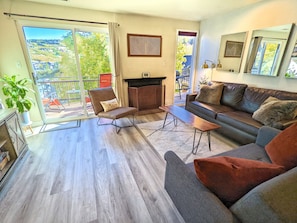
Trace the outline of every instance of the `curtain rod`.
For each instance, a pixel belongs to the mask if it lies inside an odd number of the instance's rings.
[[[55,20],[64,21],[75,22],[84,23],[97,24],[106,25],[109,23],[98,22],[92,21],[78,20],[70,19],[56,18],[52,17],[38,16],[30,15],[20,14],[10,13],[4,12],[3,14],[10,17],[11,16],[17,16],[24,17],[35,18],[44,19]]]

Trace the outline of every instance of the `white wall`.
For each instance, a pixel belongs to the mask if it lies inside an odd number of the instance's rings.
[[[174,98],[175,76],[175,60],[177,33],[177,29],[186,30],[199,31],[199,22],[192,22],[152,17],[147,17],[132,15],[127,15],[117,14],[116,19],[122,25],[120,26],[121,32],[121,59],[123,66],[122,72],[124,78],[134,78],[141,77],[142,72],[150,72],[151,77],[157,77],[164,76],[167,78],[162,82],[166,84],[165,104],[172,104]],[[160,35],[162,36],[162,57],[128,57],[127,46],[127,33],[137,34]],[[124,84],[127,88],[127,83]]]
[[[212,76],[212,80],[229,82],[246,83],[253,86],[276,89],[285,90],[295,92],[297,91],[297,79],[286,79],[284,76],[288,65],[293,44],[293,41],[290,42],[290,51],[286,53],[283,65],[277,77],[257,76],[243,73],[243,69],[245,64],[251,37],[253,30],[274,26],[296,23],[297,19],[297,14],[295,9],[297,8],[297,0],[273,0],[269,1],[265,1],[252,6],[222,15],[216,16],[201,22],[200,33],[201,40],[200,45],[200,57],[198,63],[200,68],[206,58],[207,59],[217,61],[221,35],[248,31],[248,35],[245,50],[243,56],[243,61],[240,73],[233,73],[208,69],[208,70],[198,69],[198,75],[208,74]]]
[[[0,74],[18,74],[29,77],[29,73],[25,58],[13,19],[2,14],[5,12],[34,15],[72,19],[105,22],[116,22],[120,24],[120,40],[122,67],[122,71],[124,78],[136,78],[141,77],[141,73],[145,71],[150,72],[152,77],[163,76],[167,77],[163,82],[166,86],[166,94],[165,103],[169,104],[173,103],[174,96],[175,76],[175,50],[177,29],[186,30],[199,31],[199,22],[194,22],[143,16],[119,14],[96,11],[62,7],[58,6],[53,6],[29,2],[2,0],[0,2],[0,27],[1,33],[0,38]],[[158,35],[162,35],[162,57],[146,58],[148,57],[128,57],[127,52],[127,33]],[[41,119],[36,105],[30,112],[33,121],[37,122]],[[126,100],[127,102],[127,90],[124,90]],[[21,67],[16,66],[17,62],[21,64]]]

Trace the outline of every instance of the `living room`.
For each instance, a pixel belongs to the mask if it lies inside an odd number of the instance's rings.
[[[13,183],[27,184],[22,192],[19,186],[10,191],[1,205],[1,215],[9,222],[107,222],[184,222],[163,188],[164,181],[164,161],[159,159],[154,152],[148,152],[150,147],[145,140],[141,138],[135,130],[129,128],[122,131],[120,135],[115,134],[112,127],[97,127],[95,119],[89,123],[84,123],[85,133],[79,132],[75,129],[64,134],[58,131],[42,136],[38,141],[29,141],[34,149],[24,160],[25,167],[32,165],[27,173],[22,169],[24,181],[14,178]],[[167,105],[173,104],[175,88],[175,51],[177,30],[198,31],[198,42],[196,68],[194,72],[192,93],[198,89],[199,81],[203,76],[207,76],[211,81],[242,83],[252,86],[285,91],[296,92],[296,79],[285,76],[291,57],[291,53],[296,41],[296,26],[294,29],[279,69],[278,73],[275,77],[248,74],[244,71],[254,30],[295,23],[297,19],[296,13],[292,9],[297,8],[297,2],[293,0],[266,0],[222,14],[214,15],[200,21],[155,17],[132,14],[116,13],[43,4],[30,1],[18,1],[2,0],[0,26],[2,31],[1,36],[0,74],[19,74],[23,77],[30,77],[28,65],[14,19],[19,20],[25,20],[22,16],[5,16],[4,12],[9,13],[33,15],[90,21],[113,22],[120,24],[120,44],[123,79],[130,78],[140,78],[143,72],[150,72],[151,77],[165,76],[163,83],[166,87],[164,102]],[[202,69],[201,67],[205,61],[217,64],[222,35],[247,32],[239,73],[216,69]],[[128,57],[127,47],[127,33],[154,35],[162,35],[162,57]],[[41,126],[43,122],[38,106],[33,106],[30,112],[33,127]],[[163,120],[164,114],[158,113],[136,119],[138,123],[150,121]],[[79,170],[77,176],[73,178],[71,171],[59,174],[59,168],[71,169],[75,166],[73,162],[67,161],[66,157],[80,164],[74,168]],[[85,171],[91,170],[91,166],[101,170],[95,173],[102,176],[99,180],[94,178],[92,173],[84,175]],[[123,81],[123,92],[124,104],[128,106],[128,98],[127,83]],[[80,186],[81,181],[95,183],[98,188],[93,192],[86,183]],[[143,193],[135,195],[132,191],[137,189],[134,184],[134,180]],[[75,155],[64,148],[76,147]],[[101,157],[97,156],[95,151],[104,156],[109,162],[103,161]],[[51,150],[58,146],[64,150],[59,151]],[[131,172],[127,171],[131,167],[135,179],[131,177]],[[50,169],[54,174],[43,175]],[[82,194],[90,189],[93,193],[86,193],[87,197]],[[97,210],[89,203],[97,203]],[[104,193],[108,187],[112,188],[109,193]],[[153,168],[150,173],[149,164],[154,164]],[[43,194],[50,191],[50,198]],[[148,175],[147,179],[143,179],[141,175]],[[70,190],[73,181],[76,186]],[[113,175],[112,179],[108,179],[108,174]],[[86,152],[78,148],[88,148]],[[75,179],[66,183],[65,179]],[[106,197],[115,197],[111,201]],[[211,7],[203,10],[211,11]],[[58,161],[62,163],[55,167]],[[1,91],[2,102],[4,98]],[[97,166],[96,162],[103,164]],[[42,162],[47,163],[42,167]],[[16,202],[12,207],[11,202]],[[93,145],[99,145],[99,149]],[[125,150],[118,154],[121,149]],[[23,209],[24,215],[20,214]],[[31,198],[33,202],[27,201]],[[48,212],[43,210],[49,208]],[[129,179],[128,183],[125,178]]]
[[[3,14],[5,12],[20,14],[34,15],[41,11],[43,16],[61,18],[65,17],[71,19],[106,22],[111,21],[116,22],[120,24],[120,32],[122,69],[123,79],[128,78],[136,78],[141,77],[142,72],[150,72],[151,77],[165,76],[164,85],[166,85],[165,100],[165,104],[172,104],[174,100],[175,76],[175,47],[176,35],[176,30],[186,30],[199,31],[199,48],[196,67],[194,72],[192,92],[196,90],[200,79],[207,72],[211,77],[212,80],[229,82],[244,83],[255,86],[282,90],[294,91],[295,84],[295,80],[284,76],[290,60],[290,53],[285,53],[278,75],[272,78],[264,76],[246,74],[243,70],[246,60],[253,30],[295,23],[295,16],[291,9],[296,3],[293,1],[262,1],[251,6],[220,15],[215,16],[201,21],[196,21],[169,19],[164,18],[104,12],[82,9],[72,8],[50,5],[46,7],[48,10],[44,11],[44,5],[28,1],[2,1],[1,14],[1,24],[2,30],[9,30],[1,35],[1,48],[3,52],[1,58],[1,74],[19,74],[26,77],[28,76],[28,67],[18,35],[14,20]],[[240,72],[236,73],[221,71],[214,69],[203,70],[201,67],[206,59],[217,63],[221,37],[223,35],[235,33],[247,32],[246,40],[242,57],[242,64]],[[162,57],[153,57],[142,59],[138,57],[127,57],[127,50],[126,39],[127,33],[158,35],[162,35]],[[41,124],[41,117],[38,106],[34,106],[30,111],[33,123]],[[124,90],[124,103],[128,104],[128,91]],[[123,89],[127,88],[127,83],[123,83]],[[292,48],[293,41],[291,41],[291,46],[287,48]],[[21,20],[24,18],[17,18]]]

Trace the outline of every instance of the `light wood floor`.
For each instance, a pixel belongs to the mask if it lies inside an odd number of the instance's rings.
[[[0,193],[0,223],[58,223],[63,222],[76,223],[102,223],[109,222],[126,223],[133,222],[140,223],[153,222],[157,223],[166,222],[174,223],[183,221],[163,187],[164,183],[165,162],[147,143],[135,127],[122,129],[117,136],[113,126],[96,126],[97,119],[83,120],[80,128],[76,128],[38,134],[28,138],[29,150],[19,164],[14,173]],[[163,119],[165,113],[141,115],[135,117],[135,122],[140,123]]]

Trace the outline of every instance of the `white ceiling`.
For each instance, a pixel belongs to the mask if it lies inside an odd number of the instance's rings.
[[[117,13],[134,14],[138,14],[150,16],[155,16],[168,18],[181,19],[195,21],[199,21],[219,14],[224,13],[263,1],[269,1],[267,0],[27,0],[27,1],[72,7],[97,10]]]

